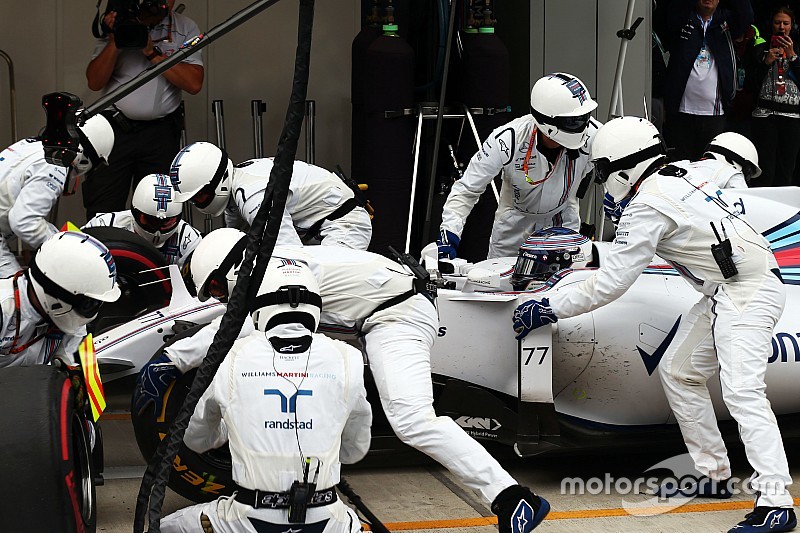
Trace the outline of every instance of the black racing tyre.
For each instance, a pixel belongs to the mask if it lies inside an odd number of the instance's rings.
[[[2,518],[0,530],[13,533],[32,532],[67,533],[94,532],[96,527],[96,498],[86,418],[83,413],[75,410],[75,392],[67,375],[53,366],[28,366],[0,368],[0,388],[7,399],[13,399],[13,405],[0,411],[0,470],[7,482],[0,484],[0,511]]]
[[[169,302],[172,290],[166,261],[160,251],[140,236],[123,228],[109,227],[93,227],[81,230],[104,243],[111,253],[115,261],[118,281],[122,294],[116,302],[105,303],[101,308],[99,314],[90,327],[90,331],[96,334],[128,321],[137,316],[166,306]]]
[[[223,495],[231,495],[235,489],[231,473],[231,457],[227,446],[198,455],[183,443],[173,463],[168,486],[179,495],[199,503],[212,501]],[[172,422],[176,417],[192,385],[196,370],[191,370],[176,380],[165,392],[163,411],[156,414],[153,409],[140,415],[132,408],[132,422],[138,446],[145,460],[150,461],[155,453],[160,441],[167,433]],[[152,359],[157,358],[163,353],[163,349],[178,340],[192,335],[204,325],[198,325],[174,336],[158,350]],[[134,393],[138,388],[137,382]]]

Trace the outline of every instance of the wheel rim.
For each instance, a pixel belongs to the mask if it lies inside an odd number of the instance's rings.
[[[85,524],[89,523],[94,513],[95,503],[93,488],[94,481],[91,466],[91,450],[84,419],[75,413],[72,418],[73,462],[73,468],[75,473],[79,475],[79,491],[78,496],[80,499],[79,504],[81,516]]]

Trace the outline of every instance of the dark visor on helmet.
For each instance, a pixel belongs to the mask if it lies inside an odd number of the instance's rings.
[[[551,125],[555,127],[560,131],[571,133],[583,133],[588,126],[592,115],[589,113],[583,115],[573,116],[558,116],[554,117],[546,116],[532,108],[532,114],[538,123]]]
[[[221,262],[219,266],[210,273],[203,285],[198,291],[198,298],[202,301],[206,301],[209,297],[213,297],[221,301],[227,301],[229,296],[228,291],[227,273],[236,265],[241,263],[247,243],[247,235],[240,238]]]
[[[132,213],[137,224],[146,231],[153,233],[160,232],[165,233],[174,229],[178,224],[181,219],[181,214],[169,217],[162,218],[152,215],[144,213],[135,208],[132,208]]]
[[[659,144],[653,145],[614,161],[604,158],[593,160],[595,172],[595,182],[600,184],[605,183],[611,174],[619,171],[632,169],[641,162],[654,157],[667,154],[666,147],[662,140]]]
[[[228,173],[227,167],[228,161],[228,155],[224,149],[221,149],[221,157],[220,162],[216,171],[210,182],[204,186],[189,199],[200,209],[207,207],[213,200],[216,194],[216,189],[222,180]]]
[[[710,152],[718,154],[724,157],[731,163],[738,163],[742,168],[742,172],[744,176],[748,181],[754,177],[756,173],[756,167],[754,164],[747,160],[739,154],[727,148],[718,145],[710,144],[705,149],[706,153]]]

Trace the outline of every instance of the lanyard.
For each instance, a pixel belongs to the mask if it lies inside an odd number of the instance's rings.
[[[16,354],[23,351],[40,340],[51,332],[52,328],[49,328],[42,333],[21,346],[17,346],[17,342],[19,341],[21,316],[20,307],[21,303],[18,284],[18,279],[23,273],[23,271],[18,271],[13,278],[13,285],[15,305],[15,319],[16,323],[15,328],[15,336],[11,347],[8,353],[11,354]]]
[[[534,186],[538,185],[544,182],[552,176],[560,160],[564,153],[564,148],[560,151],[558,156],[552,166],[552,168],[545,176],[542,180],[535,181],[528,176],[529,166],[529,161],[532,155],[532,151],[536,140],[537,129],[534,125],[525,158],[523,162],[523,170],[526,182],[531,185]]]

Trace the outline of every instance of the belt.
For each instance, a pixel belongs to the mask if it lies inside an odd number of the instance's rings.
[[[256,509],[262,508],[273,509],[288,509],[290,506],[290,497],[289,492],[275,492],[255,490],[237,487],[237,491],[234,497],[235,501],[251,506]],[[330,488],[319,490],[314,492],[307,507],[322,507],[336,502],[338,498],[335,488]]]
[[[165,116],[149,120],[136,120],[128,118],[124,113],[115,107],[113,107],[101,113],[111,122],[117,125],[123,133],[134,133],[140,131],[145,127],[149,125],[157,124],[163,121],[170,120],[174,120],[175,115],[180,113],[180,107]]]

